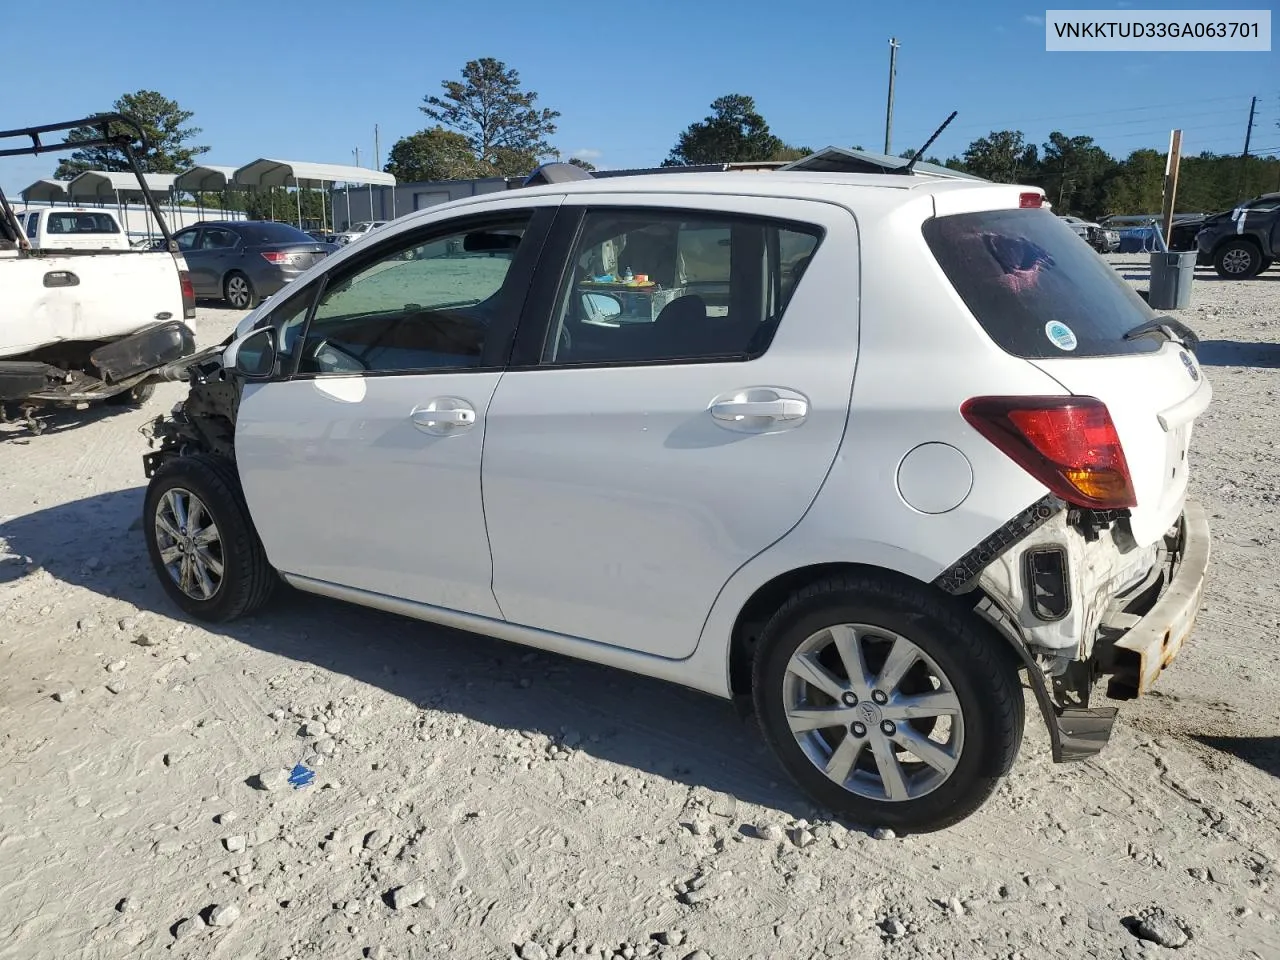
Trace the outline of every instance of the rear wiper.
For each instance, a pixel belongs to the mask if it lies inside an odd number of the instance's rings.
[[[1188,327],[1172,317],[1162,316],[1138,325],[1125,333],[1123,339],[1128,341],[1155,334],[1163,335],[1166,340],[1177,343],[1185,348],[1195,352],[1199,344],[1198,336]]]

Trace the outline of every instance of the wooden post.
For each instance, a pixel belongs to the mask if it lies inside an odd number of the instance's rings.
[[[1180,162],[1180,154],[1182,134],[1181,130],[1172,130],[1170,144],[1166,165],[1163,199],[1163,227],[1165,244],[1167,250],[1170,243],[1175,205],[1176,191]]]

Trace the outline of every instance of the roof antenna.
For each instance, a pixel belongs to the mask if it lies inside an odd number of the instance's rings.
[[[911,175],[915,164],[938,137],[953,120],[956,116],[958,111],[953,110],[947,118],[919,150],[915,152],[903,171],[903,175]]]

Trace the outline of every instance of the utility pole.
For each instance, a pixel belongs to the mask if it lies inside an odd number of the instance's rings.
[[[353,152],[355,157],[355,164],[357,167],[360,166],[360,162],[359,155],[360,154],[359,147],[355,147]]]
[[[1255,95],[1252,99],[1243,151],[1241,157],[1241,165],[1239,183],[1237,191],[1237,200],[1246,199],[1244,191],[1246,181],[1247,165],[1251,141],[1251,135],[1255,117],[1257,99]]]
[[[381,169],[379,135],[379,129],[378,124],[375,124],[374,131],[375,160],[374,167],[375,170]]]
[[[900,45],[895,38],[890,38],[890,57],[888,91],[886,113],[884,151],[885,155],[891,155],[891,133],[894,102],[894,89],[896,73],[896,54]]]

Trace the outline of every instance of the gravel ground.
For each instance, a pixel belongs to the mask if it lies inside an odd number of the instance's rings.
[[[980,813],[943,835],[878,837],[822,819],[787,783],[751,728],[717,700],[597,667],[288,592],[262,617],[213,629],[185,622],[163,596],[146,561],[140,530],[142,426],[182,396],[181,385],[165,385],[143,411],[98,410],[58,417],[42,437],[0,426],[0,754],[0,960],[182,956],[203,958],[660,957],[678,960],[835,957],[944,958],[1155,957],[1280,957],[1280,780],[1280,613],[1276,513],[1280,490],[1280,418],[1276,406],[1280,269],[1246,284],[1200,276],[1184,320],[1199,332],[1216,399],[1196,429],[1192,486],[1211,514],[1215,551],[1211,582],[1195,634],[1155,695],[1125,707],[1112,744],[1094,761],[1054,767],[1034,708],[1023,753],[1008,781]],[[202,308],[200,341],[216,341],[239,315]],[[1142,257],[1110,257],[1138,287],[1147,282]],[[315,780],[295,788],[287,775],[300,762]]]

